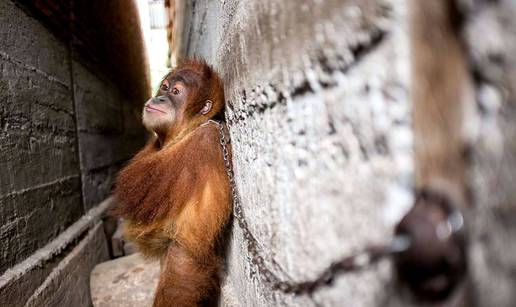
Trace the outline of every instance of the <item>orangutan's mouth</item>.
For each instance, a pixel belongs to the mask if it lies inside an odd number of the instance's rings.
[[[161,113],[166,114],[166,112],[165,111],[158,108],[154,107],[148,105],[148,106],[145,107],[145,109],[147,112],[154,113],[158,112]]]

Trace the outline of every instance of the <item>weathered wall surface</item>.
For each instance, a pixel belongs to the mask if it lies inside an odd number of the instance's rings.
[[[59,263],[30,297],[25,304],[25,306],[92,306],[89,281],[90,273],[96,264],[106,260],[109,257],[102,222],[97,221],[93,226],[84,239],[63,259]]]
[[[183,24],[180,35],[179,54],[203,56],[222,73],[228,102],[227,117],[231,133],[237,182],[246,218],[268,266],[283,280],[300,281],[314,278],[332,262],[363,247],[368,243],[384,241],[391,233],[393,223],[411,202],[411,149],[410,108],[408,100],[408,44],[404,1],[180,1],[177,9]],[[260,278],[237,223],[233,223],[228,251],[228,272],[224,287],[223,305],[248,306],[379,306],[387,297],[386,285],[390,284],[389,264],[385,263],[360,273],[337,277],[332,287],[324,287],[311,295],[285,295],[272,290]]]
[[[100,76],[81,65],[78,61],[73,61],[74,85],[74,97],[76,109],[78,143],[82,181],[83,202],[86,210],[90,209],[106,198],[110,194],[113,181],[123,162],[127,161],[143,144],[144,137],[140,117],[140,102],[133,97],[126,97],[116,86],[113,82],[104,76]]]
[[[107,257],[105,237],[95,236],[96,244],[105,247],[90,249],[93,237],[86,235],[92,226],[80,229],[65,249],[48,252],[53,256],[41,262],[27,261],[39,254],[40,249],[58,240],[60,235],[108,196],[117,170],[144,143],[144,131],[140,124],[140,106],[149,90],[145,57],[134,3],[90,2],[87,9],[69,1],[21,1],[0,0],[0,250],[0,306],[18,306],[23,304],[31,294],[45,279],[44,274],[34,275],[32,265],[42,266],[46,275],[56,269],[70,271],[69,278],[87,278],[92,265]],[[63,268],[55,267],[73,248],[82,237],[84,246],[79,249],[77,258],[86,257],[84,269],[76,269],[81,260],[62,263]],[[7,297],[8,293],[14,293],[20,286],[25,290],[23,295]],[[34,296],[34,304],[50,305],[40,301],[40,296]],[[53,302],[52,294],[44,294],[43,300]],[[85,289],[76,295],[88,295]],[[131,49],[122,54],[119,49]],[[16,278],[23,280],[22,284],[15,282]],[[107,27],[114,23],[119,27]]]
[[[1,149],[0,216],[1,223],[0,236],[2,243],[0,249],[0,273],[20,261],[45,244],[84,213],[81,197],[79,163],[73,101],[71,92],[70,67],[67,46],[58,40],[36,20],[28,16],[10,1],[0,1],[0,28],[1,54],[0,103],[2,128],[0,138]]]
[[[333,261],[372,242],[383,242],[392,232],[392,226],[411,205],[414,168],[412,148],[414,137],[411,126],[409,24],[408,1],[384,0],[356,1],[176,1],[175,48],[180,56],[203,56],[220,71],[226,83],[227,117],[233,144],[233,162],[245,217],[267,266],[284,281],[301,281],[313,278]],[[515,239],[515,119],[514,94],[516,89],[514,19],[516,12],[514,1],[502,1],[444,1],[444,7],[450,10],[467,63],[473,92],[465,94],[461,131],[465,146],[466,184],[472,193],[465,213],[469,236],[468,258],[470,263],[466,285],[445,306],[510,306],[514,304]],[[248,250],[242,230],[236,222],[231,226],[227,255],[227,271],[221,303],[225,306],[394,306],[417,304],[395,290],[394,275],[388,261],[363,272],[339,276],[331,286],[319,289],[312,295],[286,295],[270,288]],[[443,118],[425,119],[428,123],[445,127],[459,127]]]
[[[474,127],[471,139],[473,148],[472,167],[469,178],[475,201],[474,207],[471,212],[471,252],[470,257],[473,300],[480,306],[513,306],[516,301],[516,238],[516,81],[516,3],[512,1],[461,1],[466,18],[463,33],[469,52],[471,69],[475,82],[475,113],[468,122]]]

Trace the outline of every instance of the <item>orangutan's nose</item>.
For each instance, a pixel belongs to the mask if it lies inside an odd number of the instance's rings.
[[[168,98],[165,96],[159,96],[155,97],[151,99],[151,103],[156,104],[160,104],[164,103],[168,101]]]

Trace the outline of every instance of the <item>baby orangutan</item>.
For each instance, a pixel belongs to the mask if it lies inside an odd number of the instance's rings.
[[[213,303],[219,292],[218,272],[220,260],[216,252],[217,240],[231,213],[231,194],[220,143],[220,134],[218,124],[207,121],[222,114],[224,107],[224,95],[222,81],[215,71],[202,60],[185,60],[165,77],[156,95],[145,103],[143,111],[143,125],[155,135],[121,172],[116,182],[115,195],[117,203],[114,213],[126,220],[124,232],[125,238],[133,241],[145,256],[161,259],[161,274],[154,301],[154,307],[173,306],[199,306]]]

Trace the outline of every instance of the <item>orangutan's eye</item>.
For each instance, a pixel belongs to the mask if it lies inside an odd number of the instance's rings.
[[[167,80],[166,80],[161,84],[160,89],[161,90],[167,92],[169,89],[169,85]]]
[[[179,95],[180,93],[179,88],[178,90],[175,86],[172,90],[172,93],[175,95]]]

